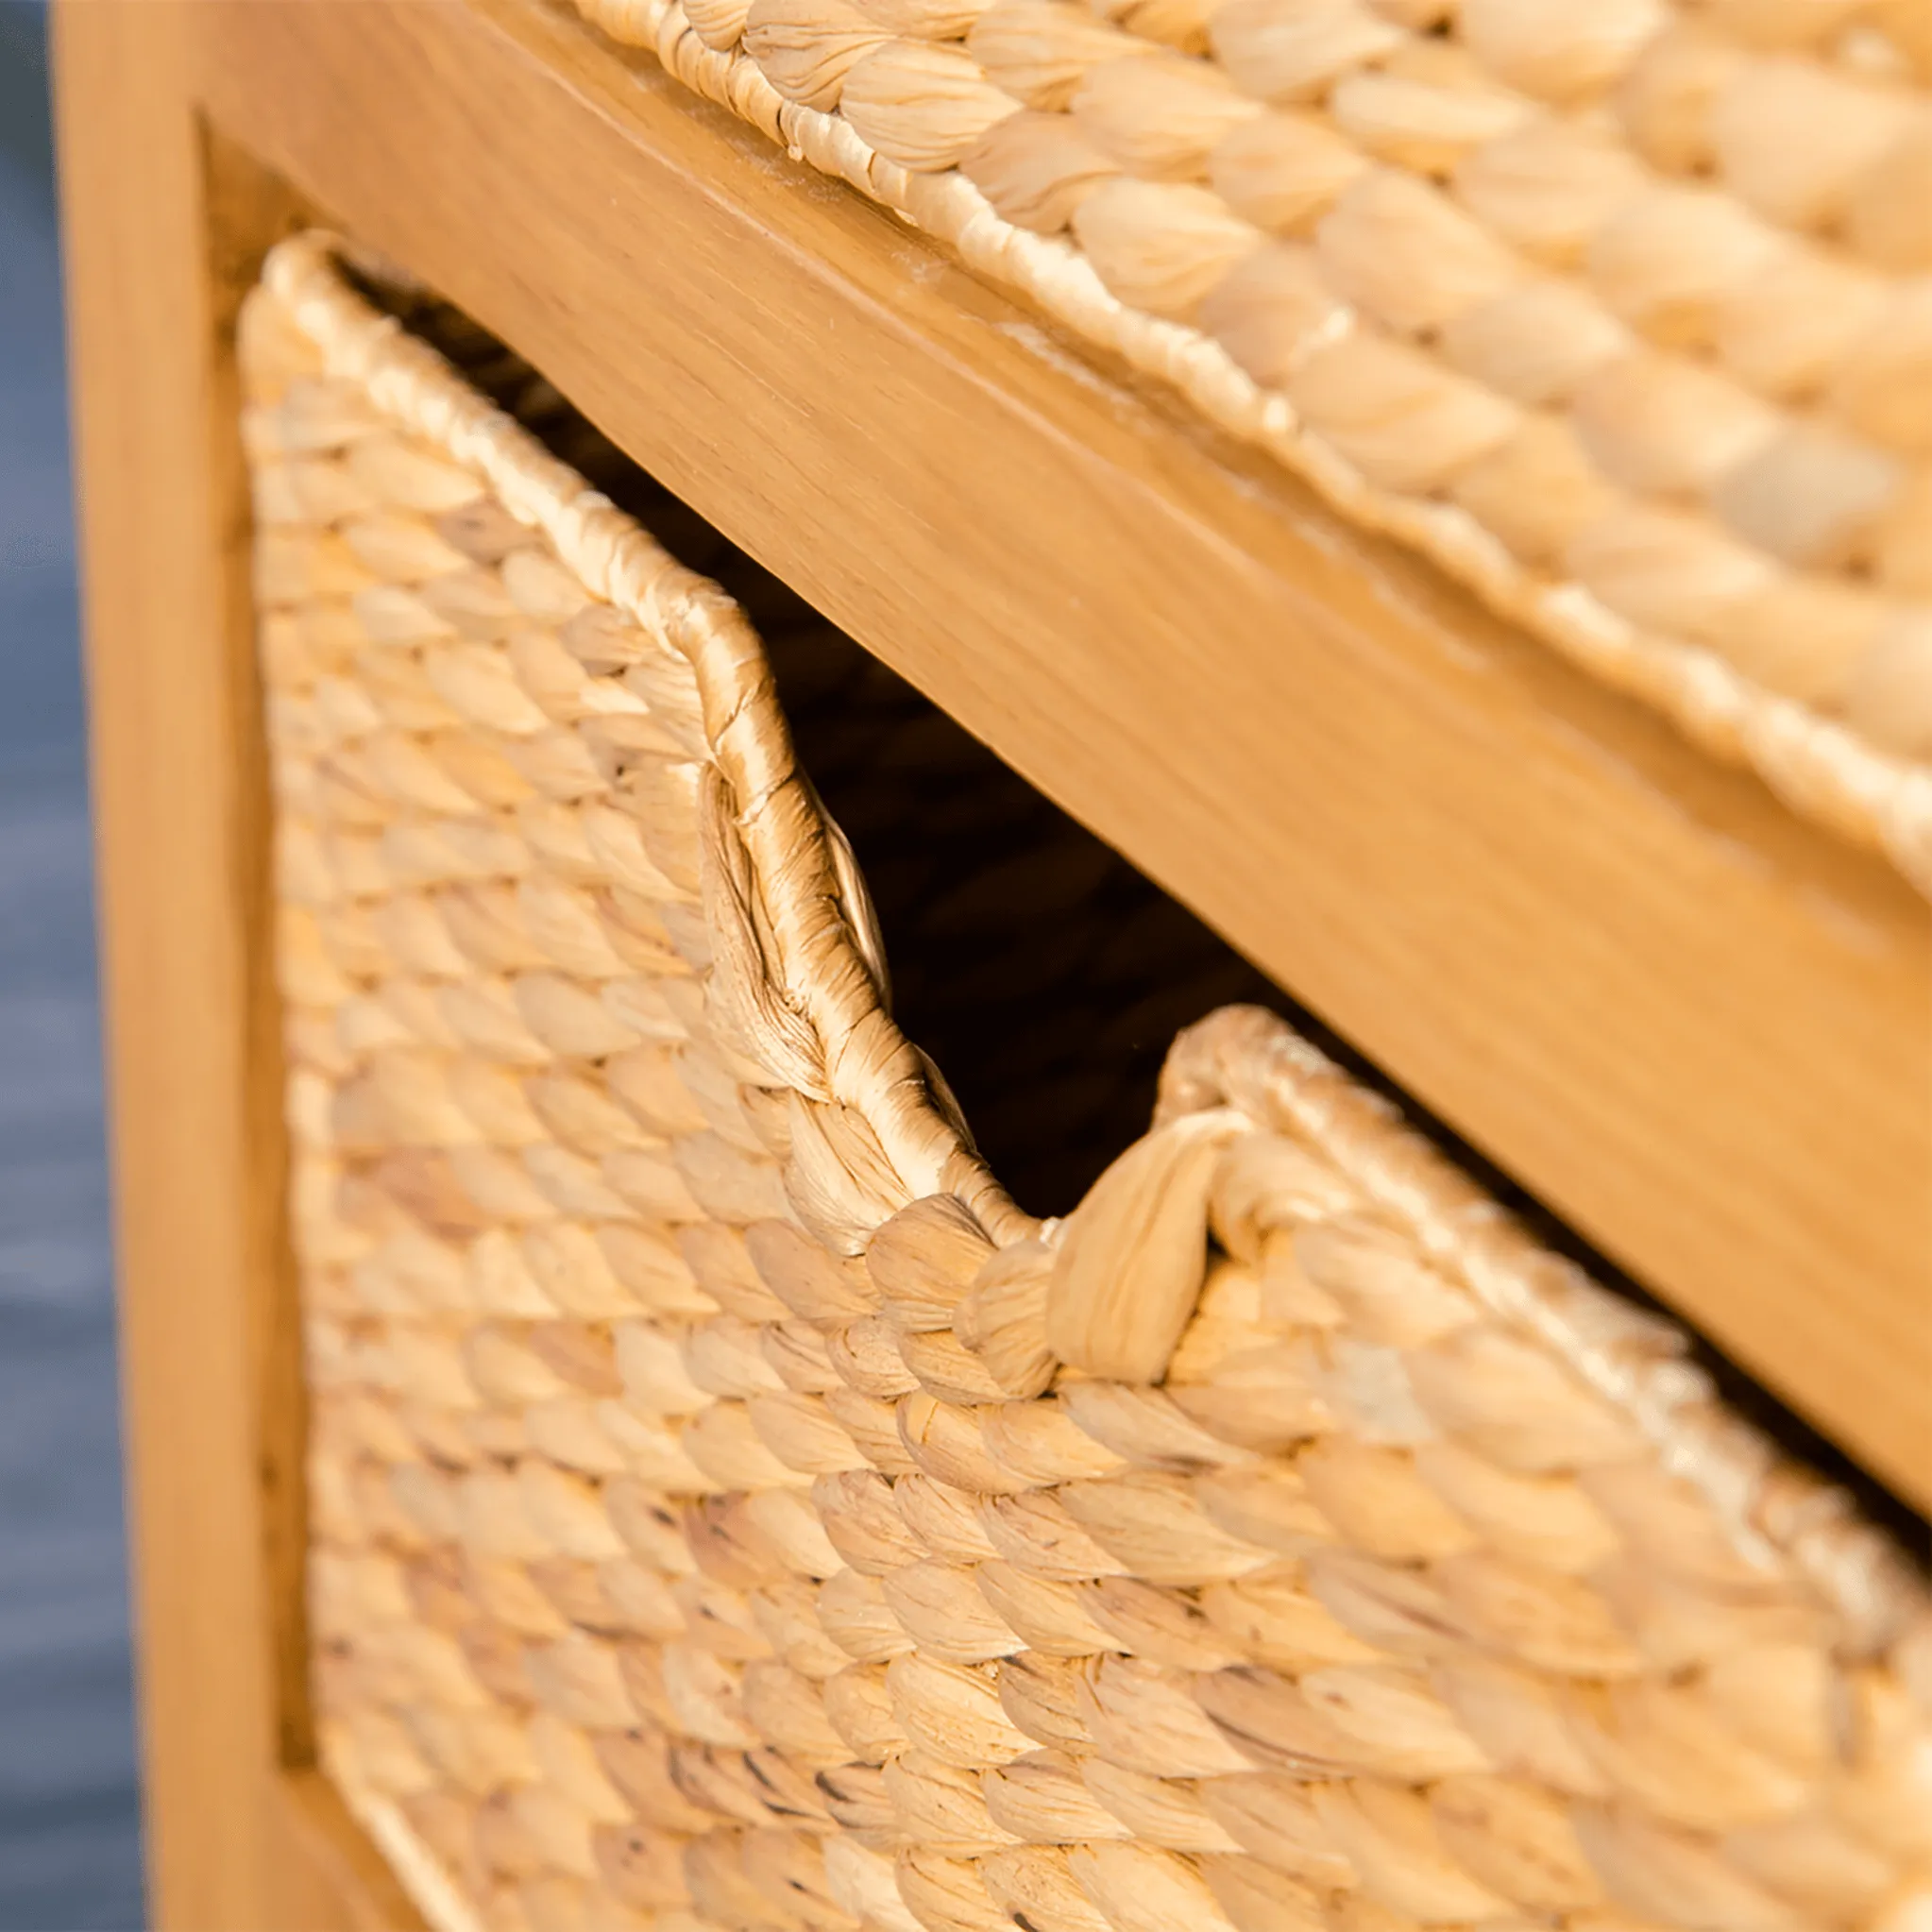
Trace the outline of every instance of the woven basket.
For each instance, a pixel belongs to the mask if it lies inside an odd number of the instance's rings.
[[[1543,1250],[1368,1093],[1267,1013],[1228,1008],[1180,1036],[1154,1122],[1060,1222],[1029,1219],[986,1172],[930,1068],[890,1020],[864,886],[794,763],[764,655],[744,617],[349,282],[321,240],[279,247],[243,317],[263,641],[279,814],[295,1225],[309,1347],[314,1676],[326,1768],[440,1932],[1923,1932],[1932,1922],[1932,1629],[1917,1578],[1882,1538],[1720,1408],[1673,1332]],[[502,362],[493,385],[539,424],[555,400]]]
[[[588,19],[818,167],[893,208],[1085,337],[1181,390],[1212,421],[1271,451],[1350,517],[1405,539],[1594,673],[1656,704],[1708,750],[1752,764],[1798,809],[1890,855],[1932,893],[1932,7],[1924,0],[576,0]]]

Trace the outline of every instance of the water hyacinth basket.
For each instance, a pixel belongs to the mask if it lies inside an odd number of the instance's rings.
[[[1932,891],[1932,9],[1916,0],[576,0],[586,18],[812,165],[893,209],[1081,338],[1178,391],[1207,420],[1272,454],[1349,518],[1409,543],[1585,669],[1658,707],[1707,751],[1754,768],[1795,809],[1890,857]]]
[[[1224,1007],[1174,1042],[1153,1119],[1060,1220],[1034,1220],[991,1173],[937,1068],[899,1032],[866,883],[798,763],[767,656],[747,616],[539,440],[558,399],[443,319],[407,328],[320,236],[282,243],[244,314],[241,341],[275,799],[295,1234],[309,1366],[312,1672],[326,1770],[439,1932],[1914,1932],[1932,1926],[1932,1624],[1915,1568],[1848,1505],[1724,1410],[1675,1331],[1542,1247],[1377,1097],[1266,1011]],[[989,861],[1009,834],[948,799]]]

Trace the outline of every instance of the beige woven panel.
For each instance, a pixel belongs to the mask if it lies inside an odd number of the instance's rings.
[[[314,1670],[327,1768],[442,1932],[1923,1932],[1932,1922],[1932,1643],[1917,1580],[1878,1537],[1716,1406],[1675,1335],[1540,1249],[1362,1090],[1270,1016],[1231,1008],[1181,1036],[1154,1127],[1059,1224],[1020,1216],[935,1109],[923,1067],[878,1008],[862,893],[796,778],[757,645],[722,592],[689,574],[346,285],[315,242],[278,249],[242,331],[280,849],[295,1205],[311,1381]]]
[[[1890,854],[1923,889],[1932,885],[1932,5],[1916,0],[577,0],[586,16],[810,161],[898,210],[1083,334],[1181,389],[1216,422],[1271,449],[1349,516],[1402,536],[1596,673],[1657,703],[1708,749],[1753,763],[1797,807]]]

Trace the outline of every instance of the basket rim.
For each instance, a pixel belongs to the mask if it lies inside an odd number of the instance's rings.
[[[722,587],[679,564],[639,525],[477,389],[430,343],[363,297],[345,274],[353,246],[327,229],[312,229],[284,238],[267,253],[260,279],[320,351],[328,372],[362,382],[383,411],[482,477],[516,519],[541,534],[590,592],[624,613],[661,649],[690,668],[700,697],[709,762],[756,899],[754,969],[764,977],[757,992],[796,1022],[829,1101],[858,1115],[910,1200],[939,1192],[958,1195],[998,1243],[1030,1236],[1039,1224],[1016,1206],[934,1091],[932,1066],[886,1008],[877,943],[860,873],[794,755],[789,729],[757,636]],[[705,878],[706,920],[713,918],[713,880]]]

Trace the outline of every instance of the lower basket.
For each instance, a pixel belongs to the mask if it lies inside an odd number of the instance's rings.
[[[1154,1125],[1056,1222],[1022,1213],[983,1164],[943,1083],[887,1014],[885,967],[863,879],[796,764],[766,657],[745,616],[538,441],[557,398],[456,320],[360,284],[320,237],[281,246],[243,318],[262,632],[279,819],[293,1208],[309,1356],[314,1678],[326,1768],[440,1932],[658,1926],[665,1932],[1922,1932],[1932,1924],[1932,1634],[1918,1576],[1883,1538],[1720,1408],[1675,1332],[1542,1248],[1378,1100],[1268,1013],[1230,1007],[1183,1032],[1167,1061]]]

